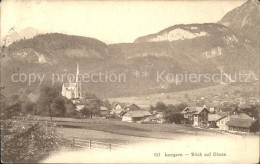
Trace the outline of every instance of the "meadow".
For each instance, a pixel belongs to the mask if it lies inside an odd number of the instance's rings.
[[[73,137],[85,139],[105,140],[109,140],[114,141],[116,137],[117,142],[129,142],[125,139],[130,136],[139,138],[139,139],[133,138],[138,141],[141,138],[158,139],[174,140],[180,137],[185,136],[191,136],[197,135],[208,136],[223,135],[222,133],[209,129],[203,129],[195,128],[189,125],[177,124],[145,124],[135,123],[123,122],[119,120],[112,120],[99,118],[87,119],[63,118],[52,117],[52,119],[56,126],[58,130],[63,133],[65,137]],[[50,121],[50,117],[36,116],[31,116],[31,119],[41,121]],[[109,137],[103,137],[104,135],[109,135],[113,137]]]

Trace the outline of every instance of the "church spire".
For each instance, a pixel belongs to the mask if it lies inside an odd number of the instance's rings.
[[[79,71],[79,65],[77,61],[77,71],[76,76],[78,81]]]

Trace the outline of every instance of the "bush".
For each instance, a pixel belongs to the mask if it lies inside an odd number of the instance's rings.
[[[65,141],[60,134],[55,131],[53,124],[41,123],[32,123],[26,120],[21,120],[17,121],[11,120],[1,120],[1,155],[3,163],[10,163],[17,162],[21,163],[28,162],[38,162],[48,156],[52,152],[59,149],[63,145]]]

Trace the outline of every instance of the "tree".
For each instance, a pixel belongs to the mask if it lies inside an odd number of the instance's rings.
[[[27,102],[23,102],[21,107],[21,111],[24,113],[28,113],[26,114],[31,113],[32,113],[34,109],[35,103],[29,102],[31,101],[25,101]]]
[[[189,105],[186,103],[179,103],[181,104],[177,104],[176,107],[177,111],[180,112],[184,110],[182,109],[184,109]]]
[[[167,106],[162,102],[157,102],[155,108],[157,111],[165,111],[167,108]]]
[[[65,115],[66,110],[65,103],[66,98],[62,96],[59,96],[55,98],[54,99],[51,104],[51,109],[54,117],[55,116],[64,117]]]
[[[38,108],[38,112],[41,114],[48,114],[46,115],[50,116],[52,122],[53,112],[51,106],[52,103],[54,99],[60,95],[60,91],[57,87],[51,86],[53,87],[45,86],[40,89],[40,96],[38,100],[38,104],[39,104]]]
[[[183,120],[183,115],[179,112],[168,109],[164,112],[165,118],[166,121],[171,123],[173,122],[178,124],[181,123],[182,118]]]
[[[65,102],[65,109],[66,107],[65,116],[68,117],[73,117],[77,116],[77,112],[78,113],[75,109],[76,107],[75,106],[71,101],[67,100]]]
[[[100,111],[101,101],[99,99],[96,99],[92,100],[86,103],[84,108],[85,109],[81,110],[82,114],[88,116],[92,119],[93,115],[97,115],[96,116],[100,115]]]
[[[15,115],[19,115],[17,114],[21,113],[21,101],[19,100],[19,96],[17,95],[13,95],[7,98],[5,96],[1,95],[1,119],[8,119],[14,116]]]
[[[152,105],[150,105],[149,111],[151,112],[155,111],[155,107]]]

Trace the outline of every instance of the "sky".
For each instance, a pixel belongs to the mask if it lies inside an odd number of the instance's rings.
[[[63,1],[59,0],[43,0],[39,1],[33,0],[3,0],[1,3],[1,38],[7,35],[11,28],[18,32],[29,27],[34,28],[43,33],[48,33],[55,32],[73,35],[77,35],[95,38],[109,44],[113,43],[132,42],[137,38],[149,34],[156,33],[168,27],[178,24],[203,23],[215,23],[221,19],[227,12],[239,6],[245,2],[244,0],[228,1],[219,0],[199,1],[95,1],[67,0]]]

